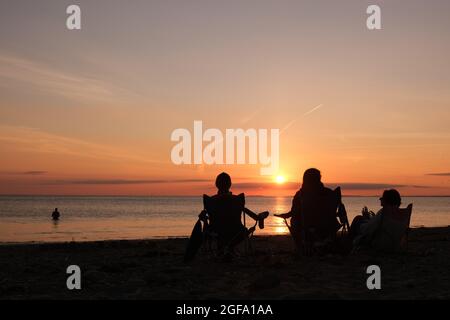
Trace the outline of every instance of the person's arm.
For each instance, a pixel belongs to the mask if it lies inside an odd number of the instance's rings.
[[[370,218],[368,222],[362,225],[361,228],[362,238],[371,241],[375,234],[377,232],[382,221],[382,218],[381,209],[376,215]]]
[[[287,219],[292,217],[292,212],[290,211],[291,212],[280,214],[274,214],[275,217],[279,217],[282,218]]]
[[[299,212],[300,210],[299,206],[300,198],[300,192],[297,192],[292,201],[292,204],[291,209],[289,212],[281,214],[274,214],[274,216],[282,218],[287,219],[292,217],[294,212]]]
[[[244,207],[243,212],[248,215],[255,220],[258,220],[259,218],[257,214],[247,208]]]

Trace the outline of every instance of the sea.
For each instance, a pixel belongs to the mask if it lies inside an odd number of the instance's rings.
[[[189,236],[200,212],[203,208],[202,197],[154,197],[98,196],[0,196],[0,244],[12,243],[86,241],[185,237]],[[404,206],[412,202],[413,208],[411,227],[450,226],[450,197],[405,197],[401,199]],[[257,229],[255,235],[266,235],[287,234],[288,231],[282,219],[273,216],[272,214],[289,212],[292,197],[246,197],[246,207],[257,213],[268,210],[271,215],[267,218],[264,229]],[[350,221],[366,206],[375,212],[380,208],[378,197],[344,197],[343,201],[346,207]],[[62,217],[55,223],[51,218],[51,214],[57,207]],[[252,218],[246,217],[246,227],[253,226]]]

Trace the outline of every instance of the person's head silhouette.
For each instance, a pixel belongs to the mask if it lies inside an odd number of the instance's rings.
[[[387,206],[393,206],[398,208],[401,204],[401,198],[400,194],[397,190],[393,189],[389,189],[391,190],[385,190],[383,193],[382,197],[380,198],[381,204],[382,207]]]
[[[227,174],[228,173],[222,172],[216,178],[215,184],[218,190],[218,192],[219,194],[228,193],[232,183],[231,181],[231,177]]]
[[[319,170],[315,168],[310,168],[305,171],[303,175],[303,179],[302,190],[305,191],[317,190],[323,186],[321,180],[321,174]]]

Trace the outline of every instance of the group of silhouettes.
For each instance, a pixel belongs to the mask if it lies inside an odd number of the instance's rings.
[[[386,247],[394,249],[397,244],[392,239],[401,237],[404,231],[404,224],[395,224],[383,223],[383,219],[387,221],[387,213],[397,212],[401,204],[401,196],[396,189],[385,190],[380,198],[381,209],[375,213],[364,207],[360,215],[356,216],[349,226],[345,208],[341,197],[340,188],[333,190],[324,186],[321,180],[321,173],[318,169],[310,168],[304,172],[302,185],[293,198],[291,210],[283,214],[275,214],[274,216],[284,219],[297,248],[302,250],[313,251],[317,248],[327,248],[326,244],[330,244],[344,234],[346,241],[354,248],[373,244],[375,238]],[[218,190],[216,195],[209,197],[204,194],[204,209],[200,215],[198,223],[203,222],[203,229],[197,224],[190,239],[195,238],[195,230],[202,233],[202,240],[209,234],[214,234],[218,244],[218,251],[227,254],[232,253],[237,245],[254,232],[257,224],[262,228],[269,213],[256,214],[245,207],[245,198],[243,194],[235,195],[230,191],[232,183],[231,178],[227,173],[223,172],[217,176],[215,183]],[[246,215],[255,220],[255,226],[247,228],[244,221]]]

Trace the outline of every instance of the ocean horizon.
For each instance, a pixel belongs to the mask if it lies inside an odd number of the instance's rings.
[[[115,240],[169,238],[174,237],[188,237],[203,207],[201,196],[0,196],[0,243],[47,242]],[[414,206],[410,227],[433,227],[450,225],[450,197],[403,197],[402,207],[412,202]],[[276,218],[272,214],[288,212],[291,205],[292,197],[247,196],[245,206],[255,212],[269,211],[270,215],[263,230],[257,229],[255,235],[268,235],[287,234],[288,231],[282,219]],[[366,206],[375,212],[380,209],[378,197],[373,196],[344,196],[343,201],[346,206],[350,222]],[[61,214],[61,219],[57,222],[51,221],[51,212],[57,207]],[[252,226],[252,219],[247,216],[246,223],[247,227]]]

